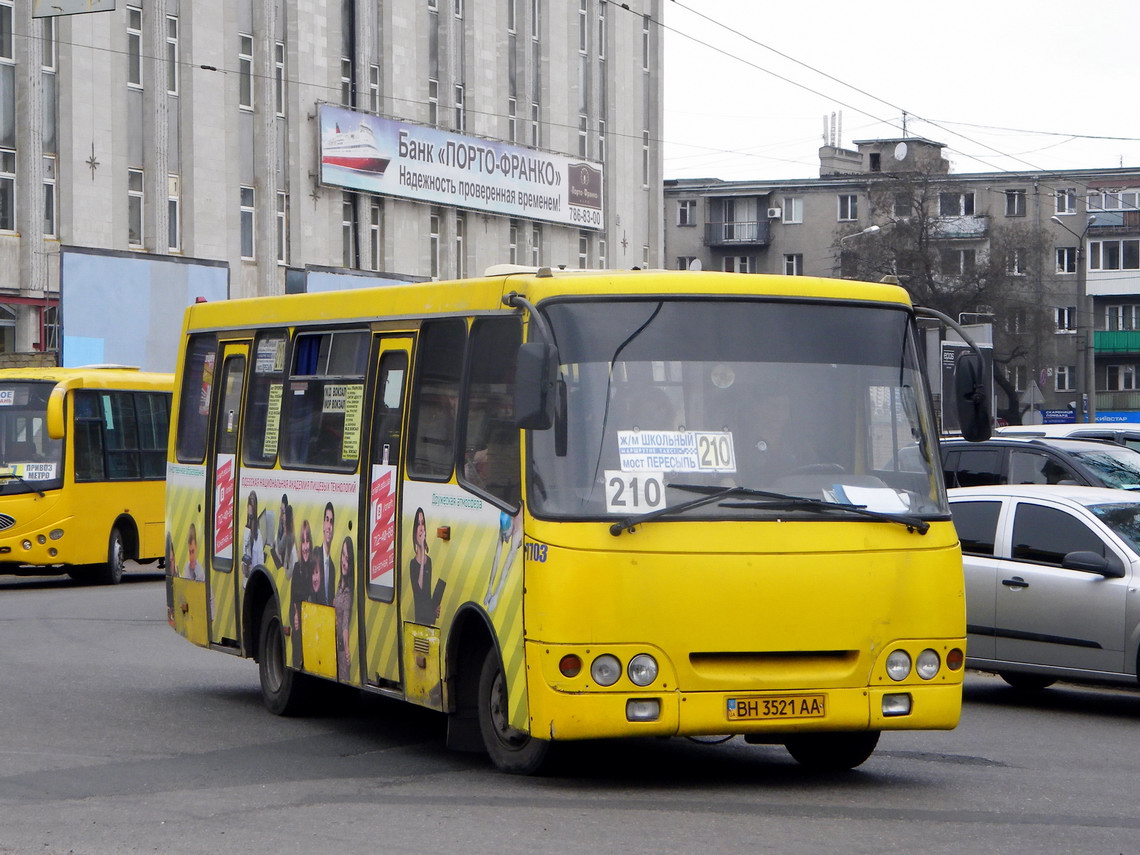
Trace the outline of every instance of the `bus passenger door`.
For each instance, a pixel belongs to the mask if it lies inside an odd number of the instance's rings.
[[[240,651],[238,606],[241,574],[234,569],[239,565],[235,555],[237,524],[237,496],[241,402],[249,347],[248,343],[223,343],[219,361],[221,365],[217,387],[217,405],[214,412],[212,456],[208,470],[207,496],[209,501],[207,514],[209,569],[207,575],[207,591],[210,620],[209,643]]]
[[[403,429],[411,338],[380,337],[376,357],[378,366],[372,405],[371,435],[368,465],[361,467],[364,479],[362,493],[367,497],[368,509],[361,554],[368,557],[361,564],[359,589],[361,593],[360,632],[364,683],[394,689],[401,684],[399,647],[400,643],[400,626],[398,602],[397,541],[401,481],[403,474]]]

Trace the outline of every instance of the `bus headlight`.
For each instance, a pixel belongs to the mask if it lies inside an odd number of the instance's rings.
[[[645,687],[654,682],[658,674],[658,666],[654,658],[648,654],[638,654],[631,659],[627,668],[627,673],[631,682],[640,687]]]
[[[620,677],[622,672],[621,662],[614,656],[609,654],[604,654],[593,660],[590,670],[592,678],[597,685],[607,687],[614,685]]]
[[[911,660],[909,655],[905,650],[897,649],[888,656],[886,664],[886,669],[890,678],[895,681],[901,681],[905,679],[909,676],[911,668]]]
[[[915,670],[919,677],[925,680],[931,680],[937,673],[941,664],[939,655],[933,649],[925,649],[918,655],[915,665]]]

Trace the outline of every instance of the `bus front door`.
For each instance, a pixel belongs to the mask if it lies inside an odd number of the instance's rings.
[[[374,348],[377,367],[368,465],[361,467],[364,480],[362,489],[368,503],[367,524],[363,527],[359,576],[360,604],[359,620],[363,629],[359,634],[361,654],[364,665],[363,683],[393,689],[401,685],[400,665],[399,576],[396,562],[401,478],[403,474],[403,429],[411,338],[383,336]]]
[[[207,592],[210,618],[209,643],[240,652],[239,600],[242,582],[236,550],[240,421],[242,393],[249,350],[248,343],[222,343],[219,361],[221,365],[213,424],[212,459],[209,472],[207,519],[211,521],[207,553],[210,557]]]

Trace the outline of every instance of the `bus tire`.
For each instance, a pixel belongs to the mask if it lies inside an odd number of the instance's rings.
[[[870,757],[878,743],[880,731],[856,731],[829,733],[802,733],[785,739],[785,748],[799,764],[814,771],[847,771],[860,765]]]
[[[108,558],[106,564],[97,564],[92,566],[92,581],[98,584],[109,585],[116,585],[120,583],[123,576],[126,557],[124,539],[120,529],[116,526],[111,531],[108,544]]]
[[[999,672],[998,676],[1012,688],[1022,691],[1040,691],[1054,684],[1057,680],[1047,676],[1035,674],[1012,672]]]
[[[481,668],[478,689],[478,720],[484,746],[493,764],[500,770],[512,774],[529,775],[538,772],[546,761],[551,743],[517,731],[509,725],[506,686],[502,667],[496,649],[492,646],[488,651]]]
[[[274,599],[269,599],[265,604],[260,625],[258,652],[259,678],[264,705],[273,715],[294,716],[302,714],[308,710],[311,701],[313,678],[291,669],[286,665],[285,640],[279,609]]]

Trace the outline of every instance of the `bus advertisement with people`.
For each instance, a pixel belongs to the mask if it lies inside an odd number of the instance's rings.
[[[68,574],[78,581],[116,585],[121,579],[126,561],[151,562],[164,558],[164,487],[173,375],[151,373],[125,367],[95,366],[79,368],[0,369],[0,573],[23,575]]]
[[[915,309],[898,286],[796,277],[665,271],[589,272],[503,268],[477,279],[195,304],[186,313],[168,468],[169,622],[193,643],[257,660],[264,702],[276,714],[297,714],[318,700],[324,679],[446,712],[450,747],[484,751],[506,772],[534,773],[562,741],[612,737],[738,734],[755,743],[782,743],[799,762],[817,768],[852,768],[871,755],[882,731],[954,728],[960,715],[965,636],[962,563],[941,479],[935,422],[916,342]],[[975,365],[964,358],[960,399],[980,402]],[[962,418],[989,425],[980,403]]]

